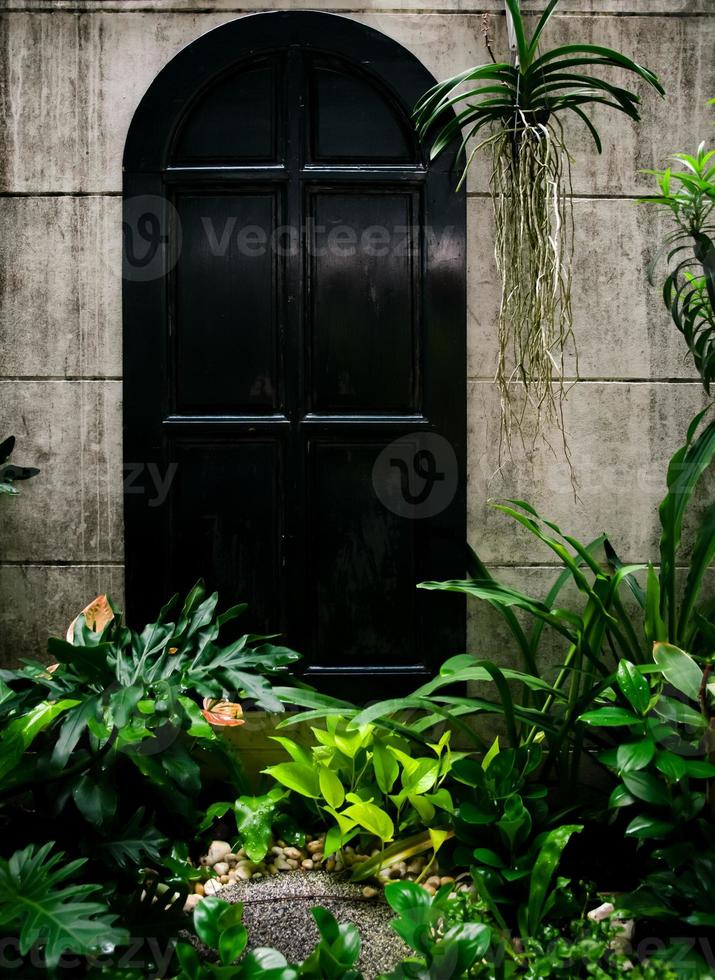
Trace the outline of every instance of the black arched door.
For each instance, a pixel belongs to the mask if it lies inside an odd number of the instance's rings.
[[[464,643],[463,611],[456,600],[414,588],[420,580],[461,575],[465,534],[465,205],[446,157],[429,163],[410,123],[410,108],[434,81],[417,59],[393,41],[348,19],[328,14],[293,12],[248,16],[212,31],[183,50],[157,77],[136,112],[125,149],[124,382],[125,507],[128,616],[135,622],[152,617],[169,592],[186,589],[201,575],[226,604],[248,601],[250,629],[282,632],[304,655],[308,679],[357,696],[408,686]]]

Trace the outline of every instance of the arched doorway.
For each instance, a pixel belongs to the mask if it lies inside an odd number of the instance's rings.
[[[464,614],[454,599],[414,589],[419,580],[459,576],[463,571],[465,528],[465,203],[446,155],[430,163],[411,126],[410,109],[435,80],[416,58],[392,40],[345,17],[309,12],[276,12],[240,18],[198,39],[176,56],[156,78],[134,115],[125,150],[124,380],[125,518],[128,614],[134,623],[151,616],[170,592],[186,589],[201,575],[227,605],[247,601],[250,629],[282,632],[304,655],[308,680],[357,697],[408,687],[464,643]]]

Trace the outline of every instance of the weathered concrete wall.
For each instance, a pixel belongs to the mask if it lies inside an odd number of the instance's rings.
[[[122,596],[121,477],[121,287],[118,250],[122,148],[133,111],[156,73],[179,49],[216,25],[258,10],[306,7],[342,13],[377,28],[406,45],[440,78],[484,60],[480,23],[484,9],[499,15],[504,6],[496,0],[273,0],[5,0],[0,6],[0,435],[18,435],[17,460],[37,463],[43,473],[0,507],[0,659],[41,654],[47,632],[61,630],[78,608],[102,589]],[[650,185],[639,169],[662,166],[669,154],[713,137],[712,119],[704,103],[715,94],[715,3],[711,0],[562,0],[551,41],[582,40],[614,46],[659,72],[668,91],[667,102],[644,92],[643,123],[597,114],[605,151],[599,158],[580,130],[573,137],[577,229],[574,301],[582,381],[571,390],[565,413],[581,498],[573,500],[566,465],[545,448],[507,463],[498,474],[498,408],[492,377],[496,354],[493,325],[497,301],[485,169],[476,167],[469,188],[469,255],[470,535],[483,557],[512,581],[543,591],[553,574],[549,556],[485,504],[489,496],[525,497],[583,539],[607,528],[627,561],[655,557],[657,510],[667,458],[682,439],[688,421],[702,403],[701,391],[657,293],[646,285],[645,266],[662,231],[662,219],[634,201]],[[473,644],[483,651],[488,640],[478,613],[473,624]],[[495,16],[499,45],[503,45],[503,17]],[[542,3],[526,0],[525,9],[539,9]]]

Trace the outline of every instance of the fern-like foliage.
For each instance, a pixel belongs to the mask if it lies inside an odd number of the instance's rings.
[[[0,930],[5,935],[17,935],[20,955],[25,956],[36,946],[42,949],[47,967],[53,970],[64,953],[88,955],[99,950],[107,951],[128,941],[128,933],[114,925],[116,916],[109,914],[104,904],[91,898],[101,886],[90,884],[78,884],[70,880],[85,863],[83,859],[67,861],[64,852],[51,853],[54,841],[41,846],[30,845],[23,850],[17,851],[7,860],[0,859]]]

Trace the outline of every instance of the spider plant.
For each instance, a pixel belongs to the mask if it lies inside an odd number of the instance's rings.
[[[537,434],[545,423],[555,422],[563,433],[564,359],[567,347],[574,349],[571,300],[571,266],[573,243],[570,158],[565,145],[563,122],[567,114],[575,114],[586,126],[600,154],[601,138],[587,111],[602,105],[639,120],[639,95],[589,73],[611,68],[637,76],[662,95],[665,91],[654,73],[613,49],[590,44],[568,44],[540,52],[541,39],[559,1],[549,0],[529,38],[518,0],[505,0],[513,22],[517,55],[515,64],[495,61],[471,68],[431,88],[415,106],[415,120],[420,136],[430,144],[433,159],[461,137],[460,153],[466,156],[462,182],[479,149],[492,149],[490,188],[496,226],[495,256],[502,288],[498,325],[499,356],[496,379],[501,395],[503,433],[509,443],[514,422],[520,430],[528,404],[535,405]],[[512,401],[513,385],[522,384],[525,397],[518,411]],[[481,136],[478,140],[466,157],[467,145]]]

